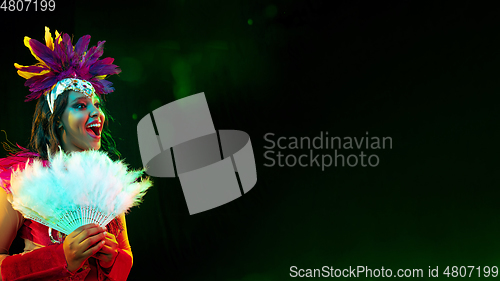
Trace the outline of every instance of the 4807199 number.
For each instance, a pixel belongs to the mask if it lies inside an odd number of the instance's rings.
[[[442,275],[446,275],[448,277],[473,277],[477,275],[479,277],[497,277],[499,272],[498,267],[496,266],[488,267],[490,266],[483,266],[481,269],[481,266],[476,267],[474,266],[459,266],[461,267],[455,266],[447,266]],[[475,270],[478,273],[474,273]]]
[[[19,11],[27,11],[30,9],[36,11],[54,11],[56,6],[55,0],[12,0],[6,1],[8,0],[3,0],[3,1],[0,7],[3,11],[12,11],[10,12]]]

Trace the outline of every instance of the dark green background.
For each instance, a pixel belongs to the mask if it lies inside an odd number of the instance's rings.
[[[446,266],[499,266],[500,259],[498,189],[498,106],[500,50],[498,13],[490,7],[459,3],[406,1],[375,3],[343,1],[217,1],[104,1],[98,2],[57,0],[56,12],[0,12],[2,31],[0,129],[6,130],[10,141],[27,145],[35,102],[22,103],[28,92],[13,66],[14,61],[25,66],[35,62],[23,44],[24,35],[42,41],[45,26],[80,37],[88,33],[92,36],[91,45],[106,39],[104,56],[112,56],[124,72],[112,78],[116,91],[107,97],[108,107],[116,120],[110,128],[126,161],[136,168],[142,167],[135,129],[140,118],[162,105],[191,94],[205,92],[216,129],[242,129],[250,135],[256,159],[258,179],[256,186],[243,197],[213,210],[190,216],[178,179],[154,179],[155,183],[140,206],[127,215],[128,230],[135,261],[129,280],[280,280],[289,278],[290,266],[305,268],[364,266],[379,268],[422,268],[426,280],[429,266],[439,266],[441,274]],[[317,167],[265,167],[263,136],[270,131],[278,136],[316,137],[322,130],[332,136],[389,136],[394,140],[392,149],[363,151],[380,156],[378,167],[331,167],[323,171]],[[343,150],[343,154],[359,154],[360,150]],[[307,151],[282,151],[298,155]],[[333,153],[326,149],[316,153]]]

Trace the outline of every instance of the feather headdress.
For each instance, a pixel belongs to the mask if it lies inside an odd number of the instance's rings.
[[[49,160],[50,166],[45,168],[42,161],[35,160],[23,170],[17,170],[13,172],[10,180],[12,196],[10,200],[13,208],[19,211],[26,217],[66,234],[70,233],[80,226],[90,223],[96,223],[105,227],[112,219],[139,204],[146,191],[152,184],[148,178],[138,180],[144,172],[143,170],[129,171],[123,161],[113,161],[103,152],[92,150],[65,154],[62,150]]]
[[[16,63],[14,65],[19,75],[27,80],[24,86],[28,86],[31,93],[26,97],[26,101],[30,101],[39,98],[43,95],[48,95],[56,86],[60,81],[69,78],[75,78],[90,82],[98,95],[107,94],[114,91],[111,82],[105,80],[106,76],[120,73],[121,71],[117,66],[113,64],[114,59],[109,57],[103,59],[99,59],[103,54],[103,46],[106,41],[99,41],[97,45],[89,49],[90,35],[86,35],[80,38],[73,47],[69,34],[55,32],[55,40],[52,36],[48,27],[45,27],[45,44],[28,37],[24,37],[24,43],[29,49],[38,62],[30,66],[23,66]],[[59,93],[52,93],[56,94],[54,100]]]

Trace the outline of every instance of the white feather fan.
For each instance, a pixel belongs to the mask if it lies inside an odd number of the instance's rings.
[[[22,171],[14,171],[11,178],[12,207],[22,213],[25,217],[38,222],[66,234],[70,233],[80,226],[90,223],[95,223],[104,227],[116,216],[128,211],[132,207],[139,204],[146,191],[152,184],[148,178],[136,181],[143,174],[144,170],[128,171],[127,166],[121,161],[112,161],[105,153],[93,150],[65,154],[62,150],[49,160],[49,167],[43,167],[42,161],[36,160]]]

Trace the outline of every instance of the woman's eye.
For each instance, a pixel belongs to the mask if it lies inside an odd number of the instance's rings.
[[[101,103],[97,103],[94,105],[98,110],[101,106]]]
[[[84,109],[86,106],[87,105],[83,103],[79,103],[75,105],[75,108],[78,109]]]

